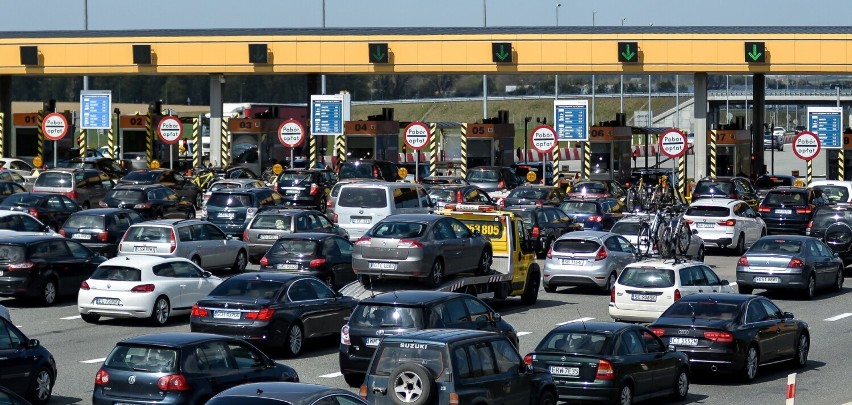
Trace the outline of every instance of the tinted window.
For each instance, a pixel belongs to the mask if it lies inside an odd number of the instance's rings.
[[[44,187],[53,187],[72,188],[72,177],[71,173],[55,172],[43,172],[36,180],[34,184],[35,186]]]
[[[73,215],[68,219],[64,225],[64,227],[75,228],[100,229],[104,229],[105,217],[96,215],[82,215]]]
[[[704,194],[733,194],[735,190],[733,183],[729,182],[699,181],[693,193]]]
[[[133,171],[121,179],[124,180],[143,183],[148,182],[157,182],[160,176],[160,172],[144,171]]]
[[[628,331],[622,334],[620,341],[617,347],[617,355],[632,355],[645,353],[645,347],[644,343],[635,331]]]
[[[116,199],[121,201],[132,202],[137,202],[142,200],[143,196],[143,192],[139,190],[115,189],[111,190],[107,193],[105,198],[111,198]]]
[[[397,306],[364,304],[359,304],[353,312],[350,318],[349,323],[351,327],[384,328],[423,328],[423,323],[422,311],[420,308]]]
[[[416,348],[402,347],[406,343],[390,343],[384,344],[379,348],[374,357],[372,374],[387,376],[395,368],[403,362],[414,362],[422,365],[431,371],[432,375],[437,376],[436,380],[446,380],[447,376],[445,366],[447,363],[444,357],[444,346],[438,345],[416,344],[410,344]]]
[[[503,339],[499,339],[491,342],[495,357],[497,368],[499,373],[517,372],[519,366],[521,362],[521,359],[516,350],[508,340]]]
[[[581,213],[592,214],[597,213],[597,205],[593,202],[576,202],[571,201],[563,203],[559,206],[564,212],[569,213]]]
[[[579,239],[563,239],[561,240],[557,240],[553,245],[553,251],[561,253],[591,253],[595,252],[600,248],[600,244],[594,241]]]
[[[135,268],[122,266],[99,266],[90,278],[97,280],[133,281],[141,281],[141,270]]]
[[[618,280],[618,283],[628,287],[643,288],[664,288],[674,286],[674,275],[672,270],[668,269],[627,267],[622,272]]]
[[[689,301],[679,300],[673,304],[663,313],[662,317],[689,318],[694,317],[697,319],[725,319],[729,320],[734,318],[739,311],[739,306],[735,303],[728,303],[713,301]]]
[[[455,366],[456,372],[456,376],[460,378],[470,378],[470,367],[469,367],[467,354],[464,347],[459,347],[453,350],[453,362]]]
[[[818,186],[814,186],[813,188],[822,192],[827,200],[831,202],[847,202],[849,199],[849,191],[847,187],[843,186],[837,186],[822,185]]]
[[[24,261],[26,255],[26,251],[24,247],[17,245],[4,244],[0,246],[0,263],[15,263]]]
[[[762,189],[769,189],[780,186],[793,186],[792,178],[784,177],[764,176],[760,176],[755,182],[755,188]]]
[[[730,213],[730,209],[726,207],[700,206],[691,206],[687,211],[685,215],[691,216],[706,217],[727,217]]]
[[[606,342],[609,338],[605,335],[583,331],[558,331],[550,334],[541,341],[535,350],[540,351],[556,351],[570,353],[595,354],[601,354]]]
[[[608,189],[604,183],[594,182],[584,182],[578,184],[572,188],[571,193],[605,194],[609,193]]]
[[[379,208],[383,208],[388,206],[387,193],[385,189],[379,188],[362,188],[349,186],[343,189],[337,201],[337,205],[343,207]]]
[[[162,372],[173,372],[177,370],[178,350],[168,348],[137,345],[119,345],[114,348],[105,361],[104,366],[113,369],[133,371]]]
[[[171,241],[172,232],[171,228],[143,226],[137,226],[135,227],[131,227],[126,234],[124,241],[137,242],[148,242],[167,243]]]
[[[775,252],[778,253],[797,253],[801,251],[802,246],[802,242],[797,240],[791,240],[768,238],[763,238],[759,240],[750,248],[748,252],[753,253]]]
[[[296,302],[313,300],[318,299],[317,293],[315,289],[310,285],[309,280],[300,280],[293,283],[289,288],[287,294],[290,301]]]
[[[291,226],[292,216],[288,215],[276,215],[260,215],[256,217],[249,228],[256,229],[290,230]]]
[[[208,200],[206,207],[249,207],[253,206],[252,197],[251,195],[243,194],[235,194],[213,193]]]
[[[236,342],[232,342],[227,344],[228,349],[235,362],[238,369],[252,369],[265,366],[265,363],[261,354],[245,345]]]
[[[341,167],[337,176],[341,179],[354,178],[375,178],[374,171],[372,165],[368,164],[362,164],[359,162],[353,162],[351,163],[344,163]]]
[[[277,281],[250,279],[243,279],[229,278],[216,287],[209,295],[214,296],[244,296],[261,298],[272,299],[283,286],[281,282]]]
[[[426,224],[410,222],[393,222],[383,221],[375,226],[368,232],[368,236],[383,238],[417,238],[422,236],[426,229]]]
[[[779,192],[775,191],[769,193],[764,199],[763,204],[770,205],[804,205],[808,203],[807,193],[801,192]]]
[[[611,232],[622,235],[638,235],[639,231],[639,222],[631,221],[619,221],[612,226]]]
[[[548,189],[538,188],[515,188],[506,198],[531,199],[537,200],[542,199],[547,199],[549,191]]]
[[[396,208],[420,208],[420,203],[419,196],[417,192],[417,188],[397,188],[392,191],[394,199],[394,203]]]
[[[317,250],[318,242],[314,240],[306,239],[280,239],[271,247],[267,253],[267,256],[301,255],[314,255]]]
[[[40,196],[28,194],[14,194],[6,198],[2,203],[3,206],[11,206],[32,207],[37,206],[41,201],[42,197]]]
[[[473,170],[468,175],[467,180],[471,182],[480,182],[484,181],[489,182],[496,182],[499,180],[497,172],[492,170]]]

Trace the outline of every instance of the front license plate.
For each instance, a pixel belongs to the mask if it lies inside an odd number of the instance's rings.
[[[378,346],[381,340],[380,338],[376,338],[372,337],[366,339],[366,343],[364,343],[368,346],[374,347]]]
[[[657,295],[647,294],[631,294],[631,300],[636,301],[652,302],[656,302]]]
[[[566,367],[550,366],[550,373],[554,375],[569,376],[579,376],[579,367]]]
[[[156,253],[156,247],[137,246],[136,248],[135,246],[134,252],[141,253]]]
[[[671,337],[673,338],[670,338],[670,344],[672,345],[687,346],[697,346],[698,342],[698,338]]]
[[[283,270],[291,270],[298,269],[300,265],[296,264],[276,264],[276,269]]]
[[[79,239],[88,240],[92,237],[91,236],[87,234],[76,233],[72,235],[72,239]]]
[[[95,304],[100,305],[111,305],[116,306],[121,304],[121,303],[120,299],[114,298],[96,298],[95,300]]]
[[[786,209],[777,209],[776,208],[775,213],[780,214],[792,214],[792,210]]]
[[[263,234],[259,235],[259,237],[260,240],[276,240],[278,239],[278,235],[270,234]]]
[[[374,262],[370,262],[368,268],[372,269],[395,270],[397,268],[397,264],[396,263]]]
[[[755,277],[754,276],[753,281],[757,283],[767,283],[776,284],[780,283],[780,278],[778,277]]]
[[[352,217],[351,219],[351,223],[354,224],[371,224],[371,222],[372,218],[368,217]]]
[[[699,228],[713,228],[715,224],[711,223],[696,223],[696,227]]]
[[[569,259],[561,259],[561,264],[564,265],[570,265],[581,266],[585,265],[586,261],[587,260]]]
[[[219,214],[218,212],[217,218],[232,219],[235,217],[235,213],[231,212],[220,212]]]
[[[213,317],[219,319],[240,319],[241,317],[241,313],[236,311],[214,311]]]

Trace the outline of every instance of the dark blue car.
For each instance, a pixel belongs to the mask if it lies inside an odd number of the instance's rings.
[[[581,225],[584,230],[608,231],[622,216],[621,211],[623,206],[616,199],[610,198],[600,198],[598,199],[569,199],[562,202],[559,207],[563,211],[572,219],[574,223]]]
[[[781,234],[804,235],[804,234],[816,208],[828,204],[820,190],[799,187],[776,187],[768,192],[759,207],[759,212],[766,225],[769,234]]]

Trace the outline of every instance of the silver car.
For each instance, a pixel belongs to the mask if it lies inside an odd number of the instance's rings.
[[[244,242],[232,238],[214,225],[208,222],[200,220],[156,220],[136,224],[130,227],[124,235],[119,245],[117,256],[136,255],[150,255],[166,257],[182,257],[190,260],[200,267],[206,270],[217,269],[229,269],[240,272],[245,270],[248,260],[248,248]]]
[[[445,216],[426,214],[404,214],[389,216],[377,223],[354,243],[352,267],[357,276],[379,276],[383,278],[416,278],[422,280],[430,287],[437,287],[442,283],[445,275],[471,271],[478,276],[488,273],[492,259],[492,248],[489,239],[477,233],[473,233],[460,221]]]
[[[259,212],[247,227],[243,234],[243,239],[248,245],[250,262],[256,265],[273,244],[282,236],[301,232],[337,234],[349,240],[349,235],[344,229],[333,223],[321,212],[314,210],[276,209],[267,209]]]
[[[623,236],[638,250],[640,246],[639,241],[639,230],[642,214],[625,217],[614,224],[610,231]],[[705,249],[704,240],[690,229],[688,224],[684,224],[690,231],[690,243],[684,256],[703,262],[705,255]],[[643,231],[643,245],[652,251],[644,252],[640,251],[639,253],[647,255],[654,256],[659,254],[656,247],[646,242],[648,237]],[[650,221],[650,217],[646,216],[646,220]]]
[[[636,249],[625,237],[611,232],[591,231],[581,231],[565,234],[555,241],[547,255],[543,273],[543,286],[547,292],[555,292],[558,286],[593,286],[609,292],[615,284],[618,276],[625,266],[636,261],[637,253]]]

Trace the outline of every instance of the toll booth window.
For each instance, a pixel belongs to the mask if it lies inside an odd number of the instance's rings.
[[[606,173],[610,171],[611,154],[610,147],[611,143],[607,142],[608,143],[591,143],[591,147],[592,151],[591,156],[592,169],[593,173]]]

